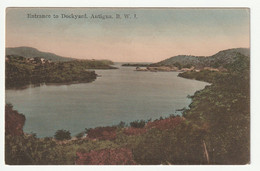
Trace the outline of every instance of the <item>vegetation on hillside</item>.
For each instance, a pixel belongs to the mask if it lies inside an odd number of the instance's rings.
[[[178,74],[178,76],[185,78],[198,80],[201,81],[205,81],[210,83],[214,83],[218,82],[218,79],[224,77],[222,76],[229,74],[226,72],[221,72],[206,70],[202,70],[199,72],[193,71],[183,72]]]
[[[94,71],[90,71],[89,69],[115,69],[111,66],[112,62],[107,60],[77,60],[62,62],[53,62],[46,60],[41,59],[43,58],[26,58],[19,56],[7,56],[6,63],[6,89],[15,88],[19,88],[27,86],[31,84],[35,85],[45,83],[60,83],[64,84],[77,83],[81,83],[90,82],[95,80],[97,76]]]
[[[184,117],[192,124],[204,129],[206,132],[203,136],[203,140],[207,146],[207,148],[209,155],[210,163],[217,164],[244,164],[249,163],[250,159],[250,91],[249,78],[250,72],[249,68],[250,64],[248,57],[240,54],[236,56],[236,57],[234,62],[228,66],[228,73],[218,73],[218,74],[210,72],[211,76],[216,79],[210,79],[213,84],[200,91],[196,92],[192,98],[192,102],[190,105],[190,109],[184,112]],[[179,74],[182,75],[195,75],[191,72],[184,74]],[[205,76],[206,80],[209,80],[209,76]],[[200,73],[196,74],[200,76]]]
[[[122,64],[122,66],[126,66],[137,67],[144,67],[149,66],[149,64],[135,63],[124,63],[126,64]]]
[[[7,164],[105,164],[153,164],[246,164],[250,163],[250,85],[249,87],[250,78],[249,57],[241,54],[236,54],[233,62],[226,65],[227,72],[215,72],[209,71],[180,73],[180,77],[205,81],[213,83],[191,96],[192,102],[188,109],[183,110],[183,116],[172,116],[153,121],[133,121],[130,128],[122,122],[117,126],[109,127],[101,127],[90,129],[86,129],[87,136],[72,140],[66,140],[61,143],[52,138],[37,138],[34,136],[22,135],[20,136],[6,135],[6,140],[5,151]]]
[[[193,66],[196,68],[211,67],[215,68],[224,67],[229,64],[234,62],[237,55],[241,54],[246,56],[250,56],[250,50],[246,48],[237,48],[233,49],[229,49],[221,51],[211,56],[198,56],[184,55],[180,55],[172,57],[156,63],[151,64],[149,65],[154,67],[165,66],[175,66],[179,68],[191,68],[187,66]]]
[[[18,135],[22,135],[24,134],[23,130],[23,126],[26,120],[24,115],[19,113],[18,111],[14,110],[12,104],[6,104],[5,107],[5,121],[6,119],[5,126],[5,134],[9,134],[14,136]]]
[[[70,131],[66,130],[60,130],[56,131],[56,132],[54,136],[55,139],[60,141],[67,140],[71,139],[71,135]]]
[[[145,121],[143,120],[139,120],[141,121],[137,120],[130,123],[131,128],[132,127],[137,128],[143,128],[145,125]]]

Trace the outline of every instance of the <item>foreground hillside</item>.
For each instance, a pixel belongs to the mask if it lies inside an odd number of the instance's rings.
[[[44,83],[49,84],[55,83],[56,84],[62,84],[83,83],[90,82],[96,80],[97,74],[93,71],[88,70],[90,69],[114,69],[114,67],[110,66],[112,63],[111,61],[103,60],[96,61],[92,60],[76,60],[61,62],[53,62],[49,60],[46,60],[42,58],[25,58],[21,56],[16,56],[12,55],[6,57],[6,89],[15,88],[22,88],[27,86],[31,84],[35,85]]]
[[[52,164],[56,165],[63,164],[118,164],[140,164],[144,165],[159,164],[170,164],[174,165],[183,164],[250,164],[250,107],[249,68],[250,61],[248,56],[239,53],[234,57],[234,61],[226,65],[227,71],[223,72],[207,71],[196,72],[192,71],[178,74],[181,77],[206,81],[212,84],[197,92],[191,97],[192,101],[188,109],[183,109],[183,116],[170,116],[167,118],[162,118],[152,121],[134,121],[127,125],[123,122],[117,125],[108,127],[99,127],[92,129],[87,129],[72,139],[68,130],[60,130],[55,133],[54,137],[37,138],[35,133],[30,135],[26,134],[11,134],[12,131],[7,130],[10,126],[6,126],[5,160],[7,164]],[[8,115],[13,112],[10,105],[6,107],[6,114]],[[12,123],[6,120],[5,124]],[[4,117],[7,119],[14,117]]]

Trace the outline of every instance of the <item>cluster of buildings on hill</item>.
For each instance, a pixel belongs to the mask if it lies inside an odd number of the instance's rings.
[[[18,58],[20,60],[26,60],[27,63],[36,64],[41,64],[52,63],[52,61],[44,58],[39,57],[25,58],[21,56],[17,57],[14,58]],[[8,56],[4,59],[7,61],[10,61],[8,60],[14,56],[6,55]]]
[[[36,64],[40,63],[43,64],[48,63],[52,63],[52,61],[42,58],[38,57],[33,57],[35,58],[28,58],[27,60],[31,63]]]

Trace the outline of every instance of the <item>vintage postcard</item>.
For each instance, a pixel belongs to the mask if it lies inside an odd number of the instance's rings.
[[[246,165],[251,163],[250,152],[250,8],[244,8],[84,8],[8,7],[6,11],[5,82],[5,165],[12,165]]]

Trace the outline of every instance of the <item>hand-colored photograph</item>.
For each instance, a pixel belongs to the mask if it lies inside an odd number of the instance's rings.
[[[250,8],[101,8],[62,8],[10,7],[6,9],[5,84],[5,165],[12,165],[245,165],[250,164]]]

